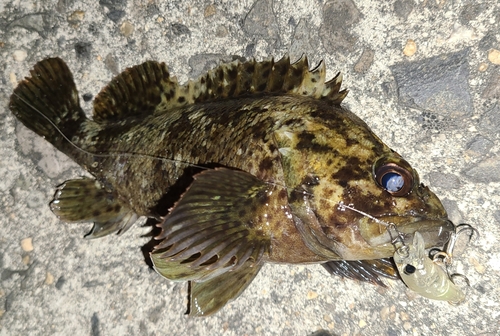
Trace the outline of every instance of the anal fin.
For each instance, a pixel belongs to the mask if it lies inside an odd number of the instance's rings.
[[[258,273],[262,266],[262,262],[261,264],[248,265],[232,272],[227,272],[203,282],[192,281],[190,293],[189,316],[208,316],[220,310],[226,303],[239,296],[249,285]]]
[[[352,261],[342,260],[337,260],[329,261],[321,265],[331,274],[340,276],[345,278],[367,282],[384,287],[387,285],[382,281],[382,277],[395,280],[400,279],[396,267],[390,258],[383,258],[385,259],[367,260],[356,260]]]
[[[59,186],[50,205],[51,209],[58,218],[64,221],[71,222],[88,222],[93,221],[94,225],[92,229],[86,236],[86,238],[98,238],[115,232],[121,234],[130,228],[139,216],[129,209],[121,205],[113,194],[106,191],[101,186],[96,180],[85,178],[84,179],[68,180]]]

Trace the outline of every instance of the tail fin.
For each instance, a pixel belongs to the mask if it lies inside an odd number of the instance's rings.
[[[17,87],[12,94],[9,107],[13,113],[24,125],[44,138],[64,153],[70,145],[68,140],[81,128],[81,124],[87,119],[79,104],[78,93],[71,72],[65,63],[60,58],[49,58],[37,63],[30,72],[31,76],[24,79]]]

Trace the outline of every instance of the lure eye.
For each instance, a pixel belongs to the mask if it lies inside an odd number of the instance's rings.
[[[388,192],[394,196],[406,196],[411,190],[413,186],[413,177],[411,173],[406,169],[401,167],[394,163],[386,163],[376,168],[375,173],[375,178],[378,184]]]
[[[407,275],[411,275],[411,274],[415,273],[416,269],[413,265],[409,264],[407,264],[404,269],[404,273]]]

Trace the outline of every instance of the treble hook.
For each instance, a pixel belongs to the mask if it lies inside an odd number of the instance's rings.
[[[443,264],[448,267],[452,264],[453,260],[453,252],[457,241],[459,236],[464,232],[468,231],[470,232],[468,242],[469,243],[474,235],[475,233],[479,238],[479,234],[478,230],[473,227],[469,224],[463,223],[456,226],[455,231],[451,236],[446,247],[445,251],[440,251],[432,255],[433,261],[439,264]]]

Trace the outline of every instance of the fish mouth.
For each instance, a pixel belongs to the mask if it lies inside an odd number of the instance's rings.
[[[374,246],[379,246],[392,243],[394,239],[394,233],[398,234],[403,240],[405,244],[412,244],[414,233],[418,231],[424,239],[426,248],[443,247],[449,240],[453,232],[455,232],[455,225],[447,218],[428,218],[410,217],[384,216],[379,218],[375,221],[371,220],[362,220],[360,224],[360,233],[369,245]],[[389,232],[387,225],[392,225],[397,229]]]

